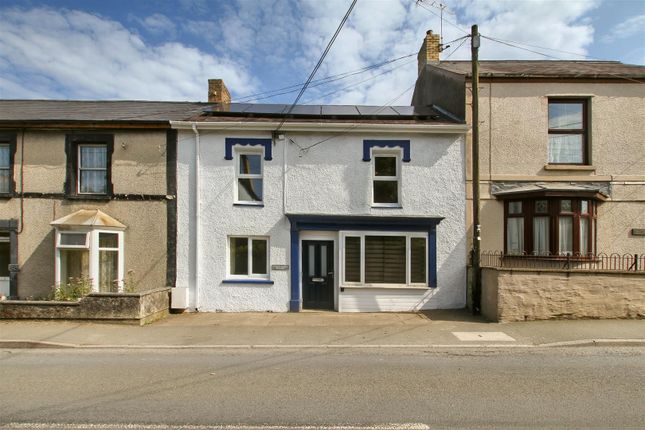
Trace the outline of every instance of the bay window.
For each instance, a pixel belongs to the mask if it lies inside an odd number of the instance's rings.
[[[70,283],[70,279],[79,278],[89,278],[93,292],[121,292],[123,288],[124,268],[124,231],[126,226],[108,215],[98,210],[80,210],[50,223],[55,227],[55,285]]]
[[[593,229],[596,205],[593,200],[570,197],[554,198],[544,198],[509,200],[505,201],[505,253],[511,255],[531,255],[538,256],[559,255],[563,256],[570,255],[583,256],[594,252]]]
[[[427,272],[428,261],[427,250],[427,233],[341,232],[342,241],[341,252],[342,269],[343,273],[341,280],[344,285],[387,286],[428,285]]]
[[[58,230],[56,234],[57,238],[56,247],[56,284],[66,284],[73,278],[90,278],[93,292],[121,292],[123,281],[123,231],[102,231],[93,229],[84,231],[68,231]]]

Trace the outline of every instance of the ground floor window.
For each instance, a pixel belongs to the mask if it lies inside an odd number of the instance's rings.
[[[253,278],[268,279],[269,252],[268,238],[264,237],[247,237],[231,236],[229,239],[229,278]]]
[[[513,255],[535,255],[539,256],[558,255],[576,255],[583,256],[594,252],[594,226],[596,210],[595,202],[590,199],[564,197],[562,198],[544,198],[513,200],[505,201],[505,253]]]
[[[427,233],[345,232],[341,232],[341,245],[343,278],[344,284],[371,285],[427,285]]]
[[[103,231],[97,230],[75,231],[58,231],[57,233],[56,256],[56,284],[64,284],[78,278],[87,278],[91,281],[93,291],[104,292],[120,292],[123,282],[123,231]]]

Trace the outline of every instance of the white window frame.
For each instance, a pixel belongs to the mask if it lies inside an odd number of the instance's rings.
[[[339,282],[341,286],[358,287],[381,288],[422,287],[429,287],[428,248],[428,232],[392,232],[370,231],[341,231],[339,248],[340,270]],[[406,237],[406,284],[371,284],[365,283],[365,236],[381,236]],[[345,237],[360,237],[360,259],[361,263],[360,272],[360,282],[345,282]],[[425,283],[411,283],[411,238],[421,238],[425,240],[425,256],[424,260],[426,276]]]
[[[232,280],[270,280],[270,238],[266,236],[231,235],[227,237],[226,252],[226,266],[227,279]],[[231,239],[248,239],[247,260],[248,274],[244,275],[236,274],[231,274]],[[266,241],[266,248],[267,274],[260,274],[252,273],[253,266],[252,263],[252,252],[253,240],[262,240]]]
[[[260,206],[264,204],[265,181],[264,180],[264,153],[263,148],[243,148],[235,147],[235,173],[234,196],[234,203],[241,205],[249,205]],[[239,179],[262,179],[262,200],[258,201],[239,200]],[[244,174],[240,173],[240,155],[258,155],[260,158],[260,174]]]
[[[85,249],[89,250],[89,271],[88,275],[91,280],[92,292],[99,292],[99,250],[114,250],[118,251],[118,269],[117,273],[118,285],[118,292],[123,292],[124,266],[124,231],[105,228],[99,229],[56,229],[55,270],[55,284],[58,285],[65,281],[61,279],[61,250],[70,249]],[[99,233],[116,233],[118,236],[118,248],[99,248]],[[85,245],[61,245],[61,234],[86,234],[86,240]]]
[[[93,143],[91,144],[78,144],[77,149],[77,179],[76,188],[77,194],[88,195],[107,195],[108,177],[108,166],[109,164],[107,158],[107,144],[103,143]],[[104,171],[105,175],[106,191],[101,193],[82,192],[81,189],[82,174],[81,174],[83,170],[88,171]],[[82,158],[81,153],[83,147],[104,147],[106,152],[106,168],[82,168]]]
[[[402,207],[401,200],[401,168],[402,150],[398,148],[387,149],[373,148],[371,150],[371,197],[372,207],[400,208]],[[374,182],[378,181],[397,181],[397,203],[383,203],[375,202],[375,191]],[[396,176],[376,176],[376,157],[395,157],[396,163]]]

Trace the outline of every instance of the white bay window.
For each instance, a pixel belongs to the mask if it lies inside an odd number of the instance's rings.
[[[125,226],[113,218],[98,210],[81,210],[50,223],[56,228],[55,271],[55,281],[56,285],[69,283],[70,279],[89,278],[93,292],[122,292],[124,273],[124,232]]]

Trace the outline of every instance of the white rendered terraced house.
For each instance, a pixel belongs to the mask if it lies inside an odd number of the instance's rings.
[[[297,106],[276,134],[276,129],[289,106],[214,103],[212,108],[186,121],[172,121],[172,127],[178,130],[177,184],[178,188],[177,283],[173,293],[173,307],[204,311],[299,311],[303,309],[324,309],[342,311],[408,311],[436,308],[464,308],[466,301],[466,275],[464,123],[456,122],[432,108],[353,106]],[[210,95],[227,93],[221,81],[210,81]]]

